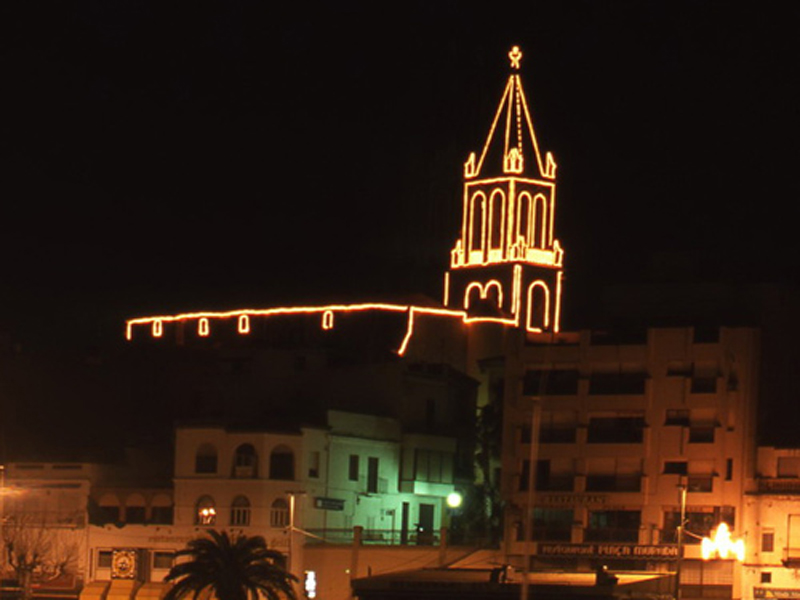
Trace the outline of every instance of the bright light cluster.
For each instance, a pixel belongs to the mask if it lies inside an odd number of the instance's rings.
[[[715,557],[726,559],[731,555],[740,561],[744,561],[745,553],[745,546],[743,538],[733,542],[728,525],[722,521],[714,533],[713,539],[708,537],[703,538],[701,544],[701,550],[702,558],[705,560]]]
[[[126,339],[132,340],[135,328],[149,325],[151,336],[155,338],[163,337],[165,323],[196,322],[198,337],[208,337],[211,333],[211,321],[225,321],[231,319],[237,319],[237,333],[244,335],[251,334],[251,322],[254,317],[270,317],[292,315],[320,315],[320,328],[326,331],[334,330],[336,313],[356,313],[370,311],[383,311],[407,315],[406,332],[400,345],[395,351],[400,355],[404,354],[413,336],[415,317],[419,315],[436,315],[460,319],[468,323],[466,313],[462,311],[405,305],[378,303],[362,303],[362,304],[272,308],[268,309],[247,309],[222,312],[205,312],[155,316],[131,319],[126,322]]]

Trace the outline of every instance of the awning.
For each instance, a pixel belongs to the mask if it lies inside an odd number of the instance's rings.
[[[136,600],[162,600],[164,596],[170,587],[170,584],[162,582],[149,582],[151,583],[146,583],[140,587],[136,593]]]
[[[137,582],[134,580],[124,579],[126,580],[116,579],[111,582],[110,588],[107,593],[105,600],[133,600],[134,594],[136,590]]]
[[[86,584],[83,588],[79,596],[79,600],[106,600],[106,593],[109,587],[109,582],[105,581],[96,581]]]

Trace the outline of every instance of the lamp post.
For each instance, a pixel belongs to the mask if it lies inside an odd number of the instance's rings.
[[[687,487],[684,483],[678,486],[680,497],[680,512],[679,523],[677,529],[677,541],[678,551],[675,575],[675,587],[674,594],[675,600],[680,600],[680,581],[684,549],[684,529],[686,518]]]

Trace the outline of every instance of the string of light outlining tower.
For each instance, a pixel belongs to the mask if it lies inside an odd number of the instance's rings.
[[[131,340],[142,334],[157,338],[165,338],[172,327],[178,336],[194,335],[205,339],[221,328],[244,336],[253,334],[255,322],[291,316],[314,320],[323,331],[334,331],[342,323],[363,314],[384,313],[399,318],[401,331],[394,349],[401,356],[412,342],[417,321],[423,317],[457,320],[465,324],[484,322],[522,329],[530,333],[558,333],[560,324],[564,252],[554,233],[556,198],[556,162],[551,152],[541,152],[535,132],[532,116],[519,72],[523,55],[519,47],[514,46],[509,53],[510,74],[480,153],[471,152],[463,166],[462,200],[463,204],[460,234],[451,252],[449,268],[444,275],[443,303],[437,306],[368,302],[360,303],[193,312],[132,318],[126,322],[126,339]]]

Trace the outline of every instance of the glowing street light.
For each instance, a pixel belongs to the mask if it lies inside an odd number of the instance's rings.
[[[458,492],[452,492],[447,496],[446,500],[448,507],[455,509],[460,507],[463,500],[462,495]]]
[[[704,537],[701,543],[701,553],[704,560],[717,557],[723,559],[727,559],[729,555],[732,555],[741,562],[744,562],[745,550],[744,540],[740,539],[733,541],[727,524],[723,521],[717,528],[712,538]]]

